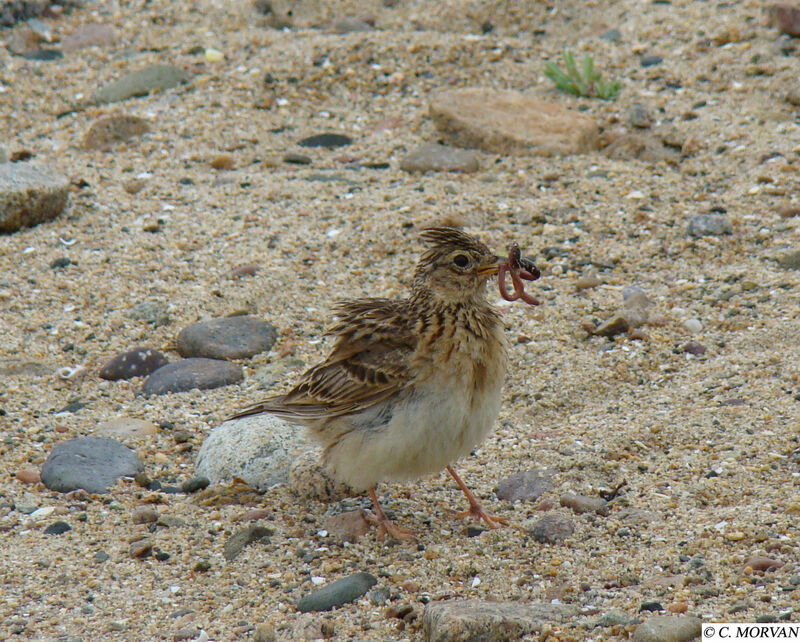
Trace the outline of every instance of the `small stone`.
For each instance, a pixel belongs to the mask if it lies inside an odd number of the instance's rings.
[[[273,535],[275,530],[269,528],[257,525],[252,525],[239,531],[230,537],[224,546],[223,554],[227,561],[231,561],[235,559],[247,545],[251,543]]]
[[[659,64],[663,61],[663,57],[656,55],[645,55],[640,59],[640,63],[642,67],[648,67],[655,66]]]
[[[61,492],[69,492],[81,488],[91,493],[103,493],[121,477],[133,477],[144,469],[143,463],[135,452],[115,440],[101,437],[82,437],[56,443],[41,470],[42,481],[49,489]]]
[[[209,571],[211,568],[211,563],[207,560],[201,560],[196,563],[193,568],[193,572],[203,573]]]
[[[250,263],[237,266],[231,269],[226,275],[229,278],[240,278],[246,276],[254,276],[259,271],[260,267],[258,263]]]
[[[625,317],[621,314],[617,314],[604,322],[593,330],[593,333],[598,336],[612,337],[626,332],[630,329],[630,325]]]
[[[726,215],[719,214],[695,214],[690,220],[687,232],[691,236],[696,237],[729,235],[733,233],[733,227],[731,222]]]
[[[634,159],[652,163],[665,162],[671,164],[677,164],[681,156],[675,150],[666,148],[652,137],[637,133],[625,133],[617,138],[604,149],[604,153],[608,158],[616,160],[630,160]]]
[[[552,479],[552,472],[545,470],[528,470],[513,475],[500,481],[495,494],[500,499],[513,502],[522,501],[534,501],[553,488]]]
[[[121,440],[136,438],[157,434],[158,430],[157,426],[149,422],[139,419],[127,417],[121,417],[103,422],[97,425],[95,432],[96,436],[106,437]]]
[[[99,551],[93,556],[93,560],[97,563],[102,563],[110,559],[109,555],[103,551]]]
[[[259,353],[267,351],[274,345],[278,333],[272,325],[256,317],[244,315],[209,320],[189,325],[180,332],[177,338],[177,350],[183,357],[206,357],[210,359],[224,359],[229,360],[247,358]]]
[[[528,531],[532,538],[538,542],[545,544],[555,544],[571,536],[574,532],[574,526],[572,520],[565,516],[557,514],[550,514],[542,517],[535,521],[529,526]]]
[[[688,603],[684,601],[678,601],[680,602],[675,602],[667,606],[668,611],[674,614],[681,614],[687,612],[689,607]]]
[[[785,269],[789,269],[800,270],[800,250],[797,250],[784,254],[778,258],[778,263],[781,267]]]
[[[639,611],[640,613],[645,611],[650,612],[656,612],[663,611],[664,609],[662,604],[655,601],[645,602],[640,605]]]
[[[470,173],[478,171],[480,167],[480,160],[477,152],[470,150],[465,150],[435,143],[421,146],[411,151],[400,163],[400,168],[408,172],[445,171]]]
[[[756,571],[760,571],[765,572],[771,569],[778,569],[784,566],[784,562],[762,555],[754,555],[747,559],[745,563],[745,567],[749,567]]]
[[[234,167],[234,160],[232,154],[220,154],[212,159],[210,163],[212,168],[216,170],[232,170]]]
[[[602,282],[598,276],[596,271],[592,270],[579,277],[576,282],[576,290],[580,291],[593,288],[599,286]]]
[[[319,148],[336,148],[352,144],[353,140],[348,136],[340,134],[330,133],[324,133],[311,136],[298,141],[298,145],[302,147]]]
[[[89,150],[110,149],[113,145],[124,142],[147,133],[150,129],[149,122],[142,118],[128,114],[116,113],[100,117],[92,122],[83,139],[84,149]]]
[[[312,163],[312,159],[305,155],[294,153],[288,153],[283,156],[283,162],[290,164],[303,165],[308,165]]]
[[[159,512],[155,507],[148,505],[144,505],[135,507],[131,514],[131,519],[134,524],[148,524],[157,522],[160,516]]]
[[[259,623],[255,628],[253,634],[253,642],[276,642],[277,638],[275,627],[270,623]]]
[[[696,356],[702,356],[707,352],[707,348],[703,344],[696,342],[690,341],[684,345],[682,349],[687,353]]]
[[[318,590],[300,599],[296,608],[302,613],[316,611],[327,611],[331,609],[354,601],[361,597],[373,586],[377,583],[377,579],[369,573],[360,572],[333,582]]]
[[[59,257],[52,260],[48,266],[52,269],[62,269],[67,267],[73,263],[68,257]]]
[[[67,522],[61,521],[56,521],[50,525],[44,530],[44,534],[49,535],[60,535],[69,531],[73,529],[71,527]]]
[[[325,529],[332,535],[344,541],[348,541],[352,542],[369,532],[370,526],[366,519],[364,511],[360,510],[349,511],[328,517],[325,522]]]
[[[380,587],[373,590],[369,592],[368,596],[370,603],[374,606],[381,606],[385,604],[388,600],[390,596],[390,592],[388,588],[384,587]]]
[[[106,361],[100,370],[99,375],[103,379],[115,381],[141,376],[146,376],[168,363],[167,357],[158,350],[144,346],[139,346],[122,353],[118,354]]]
[[[620,32],[617,28],[612,28],[600,35],[599,38],[613,42],[619,42],[622,37]]]
[[[793,106],[800,107],[800,90],[796,89],[792,89],[785,95],[785,100]],[[796,210],[799,208],[795,208]]]
[[[200,635],[200,630],[195,627],[191,626],[187,626],[176,630],[172,637],[173,642],[183,642],[187,641],[192,640]]]
[[[188,494],[195,493],[208,487],[211,481],[206,477],[202,476],[198,476],[186,481],[181,484],[181,492]]]
[[[193,389],[212,389],[240,382],[243,378],[243,373],[240,366],[223,360],[200,358],[189,358],[170,363],[160,368],[147,377],[142,388],[142,394],[146,396],[189,391]]]
[[[357,495],[358,493],[345,484],[336,480],[328,469],[324,467],[321,461],[321,453],[315,449],[308,449],[292,460],[288,475],[288,486],[295,493],[304,498],[325,503],[337,501],[345,497]]]
[[[596,620],[595,627],[600,627],[605,628],[615,626],[624,626],[629,623],[630,619],[626,614],[620,611],[616,611],[612,610],[604,614]]]
[[[17,480],[23,483],[30,484],[39,483],[41,480],[41,478],[39,470],[35,468],[24,468],[17,471],[15,476]]]
[[[255,415],[225,422],[211,431],[200,448],[196,463],[195,474],[208,478],[212,483],[229,482],[237,478],[260,490],[265,490],[276,484],[288,482],[290,468],[296,452],[304,446],[303,429],[273,415]]]
[[[560,505],[572,509],[575,513],[580,514],[589,512],[593,512],[599,515],[607,515],[609,511],[608,502],[602,498],[596,497],[591,497],[577,494],[567,493],[560,496]]]
[[[160,302],[150,302],[146,301],[135,304],[128,313],[128,317],[145,322],[151,325],[155,328],[170,324],[170,319],[168,309],[166,305]]]
[[[702,324],[697,318],[691,318],[684,321],[683,325],[685,329],[689,332],[693,334],[699,334],[702,330]]]
[[[153,92],[166,90],[188,81],[189,74],[177,66],[165,64],[157,64],[137,71],[131,72],[97,90],[94,95],[94,102],[98,104],[118,102],[131,97],[142,96]]]
[[[53,219],[61,213],[66,205],[69,193],[70,181],[50,166],[37,161],[15,163],[0,163],[0,232],[11,233],[23,227],[29,227]]]
[[[77,27],[74,32],[64,37],[61,42],[61,47],[64,53],[71,53],[80,49],[94,46],[101,47],[113,45],[116,40],[114,29],[110,25],[94,23],[87,23]]]
[[[139,559],[149,556],[152,552],[152,543],[149,538],[145,538],[133,542],[130,544],[129,551],[130,556]]]
[[[574,607],[546,602],[495,602],[476,600],[450,600],[439,602],[432,602],[426,605],[423,617],[423,635],[426,642],[448,642],[480,640],[511,640],[534,639],[551,623],[562,623],[576,612]]]
[[[213,64],[214,63],[222,61],[225,57],[223,52],[217,49],[213,48],[207,48],[204,52],[204,57],[206,61]]]
[[[333,31],[339,34],[343,34],[353,32],[359,32],[372,31],[374,27],[366,21],[362,19],[354,17],[346,17],[334,23],[332,27]]]
[[[514,91],[483,88],[466,88],[441,92],[430,100],[430,114],[436,126],[449,144],[503,154],[529,154],[549,156],[583,153],[597,149],[599,145],[599,130],[597,124],[588,117],[557,104],[547,103]]]
[[[634,642],[686,642],[700,637],[702,620],[700,618],[685,616],[652,616],[636,627],[632,638]]]

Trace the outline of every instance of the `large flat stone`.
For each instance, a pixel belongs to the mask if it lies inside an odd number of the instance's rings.
[[[15,163],[0,163],[0,232],[13,232],[23,227],[29,227],[53,219],[62,212],[68,200],[69,186],[69,179],[45,163],[36,161]]]
[[[495,153],[508,154],[555,156],[585,153],[599,148],[599,130],[597,124],[588,117],[557,104],[545,102],[515,91],[484,88],[466,88],[442,92],[432,97],[429,108],[431,117],[447,143],[463,147],[472,147]]]
[[[84,437],[58,442],[53,448],[41,470],[41,479],[49,489],[61,492],[83,489],[92,493],[103,493],[122,476],[132,477],[144,470],[144,465],[135,452],[114,439],[98,437]]]

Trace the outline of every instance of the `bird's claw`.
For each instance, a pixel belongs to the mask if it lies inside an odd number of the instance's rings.
[[[469,510],[456,513],[455,516],[458,519],[463,519],[471,516],[476,521],[484,521],[490,529],[495,529],[499,528],[498,524],[503,525],[508,525],[510,521],[506,518],[501,516],[488,514],[484,511],[480,505],[474,505],[476,506],[471,506]]]

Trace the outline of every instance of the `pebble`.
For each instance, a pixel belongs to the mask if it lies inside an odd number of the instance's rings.
[[[159,512],[155,507],[148,505],[144,505],[135,507],[131,514],[131,519],[134,524],[148,524],[157,522],[160,516]]]
[[[177,66],[166,64],[157,64],[129,73],[97,90],[93,96],[94,102],[98,104],[118,102],[131,97],[143,96],[152,92],[165,90],[176,86],[189,80],[189,74]]]
[[[127,141],[135,137],[140,136],[150,131],[150,125],[147,120],[131,114],[116,113],[103,116],[93,121],[83,137],[83,147],[87,150],[101,150],[109,151],[113,145]]]
[[[583,153],[597,149],[599,145],[599,130],[597,124],[588,117],[557,104],[543,102],[516,91],[481,88],[464,88],[437,93],[431,100],[429,109],[431,117],[447,143],[462,147],[474,147],[491,152],[554,156]]]
[[[625,626],[629,623],[630,619],[626,614],[620,611],[613,610],[604,614],[596,620],[594,626],[597,627]]]
[[[603,153],[609,158],[615,160],[639,160],[651,163],[657,163],[662,161],[672,164],[677,164],[680,158],[679,153],[672,149],[666,148],[652,137],[637,133],[627,133],[618,137],[604,149]]]
[[[774,12],[775,23],[779,30],[783,33],[793,37],[800,37],[800,8],[786,4],[775,5]]]
[[[68,257],[57,257],[50,262],[49,267],[52,269],[62,269],[67,267],[73,263]]]
[[[466,150],[434,143],[420,146],[407,154],[400,162],[400,168],[410,173],[432,171],[445,171],[471,173],[480,170],[480,158],[478,153],[472,150]]]
[[[312,159],[308,156],[302,154],[292,153],[291,152],[286,154],[282,158],[283,162],[290,164],[303,165],[308,165],[312,163]]]
[[[71,527],[67,522],[61,521],[56,521],[48,526],[44,531],[44,534],[49,535],[60,535],[69,531],[73,529]]]
[[[451,600],[440,602],[432,602],[425,606],[422,623],[424,639],[428,642],[442,642],[474,640],[521,640],[527,636],[537,636],[547,624],[563,622],[577,611],[574,607],[546,602],[494,602],[478,600]]]
[[[794,250],[796,251],[789,252],[782,255],[778,258],[778,264],[785,269],[789,269],[800,270],[800,250]]]
[[[778,569],[784,566],[784,562],[762,555],[756,555],[749,557],[745,563],[745,568],[749,567],[755,571],[766,571],[770,569]]]
[[[353,32],[359,32],[372,31],[375,27],[365,20],[357,17],[345,17],[335,22],[332,27],[333,31],[338,34],[343,34]]]
[[[202,444],[196,461],[195,474],[209,479],[212,483],[229,482],[236,478],[240,478],[249,485],[260,490],[265,490],[276,484],[286,483],[289,477],[289,469],[296,451],[305,445],[303,429],[273,415],[255,415],[225,422],[211,431]]]
[[[702,329],[702,324],[697,318],[691,318],[684,321],[683,326],[687,331],[693,334],[701,333]]]
[[[267,351],[274,345],[278,333],[272,325],[256,317],[245,315],[214,319],[193,324],[186,327],[177,335],[177,350],[183,357],[203,357],[228,360],[248,358],[256,354]]]
[[[115,440],[101,437],[81,437],[60,442],[54,445],[41,470],[42,481],[49,489],[61,492],[68,492],[78,489],[83,489],[91,493],[103,493],[121,477],[133,477],[144,469],[142,461],[134,451]]]
[[[528,470],[510,476],[500,481],[495,492],[496,496],[500,499],[513,502],[522,501],[534,501],[553,488],[552,479],[553,473],[547,470]]]
[[[372,575],[366,572],[359,572],[331,583],[301,598],[297,605],[297,610],[303,613],[309,612],[324,611],[355,601],[366,593],[377,583],[377,579]]]
[[[302,147],[319,148],[326,148],[331,149],[349,145],[353,143],[353,139],[346,135],[333,133],[323,133],[301,139],[297,144]]]
[[[702,620],[699,618],[687,616],[652,616],[636,627],[632,638],[634,642],[685,642],[700,637]]]
[[[24,468],[17,471],[15,475],[17,480],[23,483],[32,484],[40,482],[41,478],[39,470],[35,468]]]
[[[150,422],[139,419],[127,417],[121,417],[102,422],[98,424],[94,431],[97,436],[123,440],[131,438],[137,438],[157,434],[158,430],[157,426]]]
[[[99,372],[99,376],[104,379],[113,381],[148,375],[168,363],[167,357],[158,350],[144,346],[138,346],[112,357],[104,363]]]
[[[223,555],[227,561],[231,561],[235,559],[247,545],[267,537],[274,535],[274,530],[263,526],[256,525],[252,525],[238,531],[227,540],[224,546]]]
[[[720,214],[715,214],[705,213],[703,214],[697,214],[691,217],[687,231],[688,235],[695,237],[729,235],[733,233],[733,227],[731,222],[727,216]]]
[[[385,604],[388,600],[390,596],[390,592],[388,588],[384,587],[379,587],[369,592],[368,597],[372,605],[377,606],[381,606]]]
[[[212,159],[210,162],[211,167],[216,170],[228,171],[233,169],[235,165],[234,159],[231,154],[220,154]]]
[[[277,636],[274,625],[270,623],[259,623],[255,628],[253,632],[253,642],[274,642],[277,640]]]
[[[328,517],[325,522],[325,529],[333,536],[343,541],[353,542],[370,531],[370,525],[366,518],[363,510],[359,510],[349,511]]]
[[[139,559],[149,556],[152,551],[152,543],[149,538],[144,538],[132,542],[129,547],[129,552],[130,556]]]
[[[78,26],[76,30],[62,39],[61,44],[62,51],[65,53],[71,53],[80,49],[96,46],[98,47],[111,46],[116,40],[114,29],[110,25],[95,23],[87,23]]]
[[[637,102],[632,104],[629,108],[627,114],[627,123],[633,127],[640,128],[651,128],[652,122],[647,109],[643,104]]]
[[[607,515],[609,511],[608,502],[602,498],[596,497],[591,497],[578,494],[567,493],[560,496],[560,505],[572,509],[575,513],[580,514],[589,512],[593,512],[602,515]]]
[[[288,486],[294,493],[306,499],[326,503],[338,501],[345,497],[353,496],[359,494],[345,484],[334,479],[330,472],[324,467],[321,461],[321,454],[319,450],[311,448],[306,450],[295,458],[290,467],[288,477]]]
[[[659,612],[665,610],[662,604],[655,601],[651,601],[642,603],[639,608],[639,612]]]
[[[576,290],[579,291],[596,287],[602,283],[601,279],[598,276],[596,271],[591,270],[577,278],[576,284]]]
[[[180,488],[183,493],[189,494],[197,492],[206,488],[210,485],[210,481],[207,477],[201,476],[197,476],[182,483]]]
[[[611,42],[619,42],[622,38],[620,31],[616,28],[612,28],[605,32],[599,36],[602,39],[607,40]]]
[[[133,319],[145,322],[153,326],[153,328],[169,325],[171,321],[167,305],[160,302],[155,302],[145,301],[134,304],[128,312],[128,316]]]
[[[542,517],[536,520],[528,526],[528,531],[531,537],[539,543],[548,544],[554,544],[564,540],[572,535],[575,529],[572,520],[565,516],[554,513]]]
[[[160,368],[148,376],[142,387],[142,394],[146,396],[189,391],[193,389],[212,389],[240,382],[244,378],[241,366],[222,360],[202,358],[189,358],[170,363]]]
[[[624,315],[620,314],[617,314],[612,317],[593,329],[590,329],[588,324],[585,329],[598,336],[612,337],[626,332],[630,329],[630,325]]]
[[[29,161],[16,163],[0,163],[0,232],[13,232],[23,227],[29,227],[53,219],[63,211],[67,203],[70,183],[68,178],[49,165],[38,161]]]
[[[246,276],[254,276],[259,271],[260,267],[258,263],[250,263],[237,266],[231,269],[226,275],[229,278],[240,278]]]

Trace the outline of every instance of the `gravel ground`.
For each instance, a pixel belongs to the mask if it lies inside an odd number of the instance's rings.
[[[42,63],[0,51],[0,125],[8,153],[27,150],[73,177],[69,209],[54,221],[0,237],[0,462],[0,637],[19,639],[250,639],[256,626],[265,640],[271,624],[278,636],[384,640],[418,639],[425,602],[445,599],[556,600],[578,607],[580,615],[552,628],[551,639],[625,639],[648,601],[711,621],[800,620],[797,519],[800,512],[800,284],[797,271],[778,263],[800,240],[798,188],[800,164],[798,109],[784,98],[797,87],[798,43],[767,24],[762,3],[636,2],[551,3],[442,1],[274,3],[272,18],[257,16],[249,2],[90,2],[56,19],[42,18],[61,39],[86,22],[113,25],[115,42]],[[378,489],[387,510],[420,536],[419,545],[379,543],[371,533],[344,547],[325,532],[325,518],[343,508],[299,499],[282,485],[231,504],[152,492],[125,481],[103,496],[62,495],[14,477],[22,468],[39,467],[56,441],[92,434],[99,423],[121,415],[160,424],[157,433],[131,441],[151,478],[177,484],[192,477],[195,454],[208,431],[233,411],[263,396],[253,373],[279,360],[315,361],[327,350],[320,336],[334,300],[354,295],[402,296],[411,281],[421,225],[456,220],[498,249],[516,239],[542,270],[542,279],[528,287],[543,301],[539,308],[501,302],[512,347],[510,374],[496,431],[458,470],[492,511],[510,518],[512,526],[471,538],[449,512],[465,502],[446,475]],[[641,103],[653,122],[643,135],[674,127],[687,153],[675,163],[609,159],[603,152],[557,158],[481,154],[482,169],[474,174],[409,174],[396,167],[409,149],[438,139],[426,109],[430,91],[472,85],[510,88],[581,110],[612,135]],[[175,335],[189,323],[244,311],[264,317],[279,330],[274,350],[242,361],[246,377],[241,385],[151,398],[136,396],[142,380],[107,382],[96,375],[104,360],[135,345],[148,344],[174,355]],[[574,98],[553,89],[542,68],[566,47],[592,54],[601,71],[625,84],[616,102]],[[189,84],[103,108],[81,106],[97,88],[127,71],[156,63],[174,63],[193,74]],[[294,604],[318,585],[362,570],[375,575],[390,597],[382,606],[365,598],[329,613],[299,615]],[[622,289],[637,284],[654,304],[640,338],[588,336],[583,326],[610,318],[622,305]],[[151,132],[107,150],[85,151],[81,139],[94,118],[117,110],[150,120]],[[497,482],[520,470],[554,470],[554,489],[536,502],[510,504],[494,497]],[[256,507],[275,534],[226,562],[222,547]],[[563,544],[542,544],[529,537],[526,524],[548,512],[565,515],[576,530]],[[567,491],[594,497],[625,482],[608,515],[576,514],[558,502]],[[712,212],[726,215],[733,234],[695,238],[686,233],[691,217]],[[336,150],[299,148],[298,139],[322,132],[346,133],[355,143]],[[337,34],[329,25],[369,12],[377,30]],[[134,525],[131,515],[144,503],[159,509],[159,525]],[[784,566],[765,573],[746,564],[756,554],[767,555]],[[149,535],[155,555],[132,557],[130,544]],[[154,323],[131,314],[142,302],[161,306]],[[229,270],[252,262],[261,267],[253,277],[228,278]],[[87,375],[67,382],[56,373],[64,367],[85,366]],[[405,603],[420,617],[401,620],[385,610]],[[43,529],[59,519],[72,527],[62,535],[46,535]],[[307,167],[281,162],[287,152],[309,155]],[[598,619],[616,610],[624,621],[594,629]],[[600,284],[583,290],[575,286],[592,270]],[[205,61],[206,46],[225,54],[220,62]],[[701,356],[685,352],[690,340],[707,349]],[[52,507],[39,521],[23,509]],[[663,62],[643,68],[644,55],[661,55]],[[190,431],[189,447],[175,439],[176,430]],[[76,399],[86,405],[76,412],[62,410]],[[293,28],[274,29],[277,14]],[[20,26],[0,30],[6,42]]]

